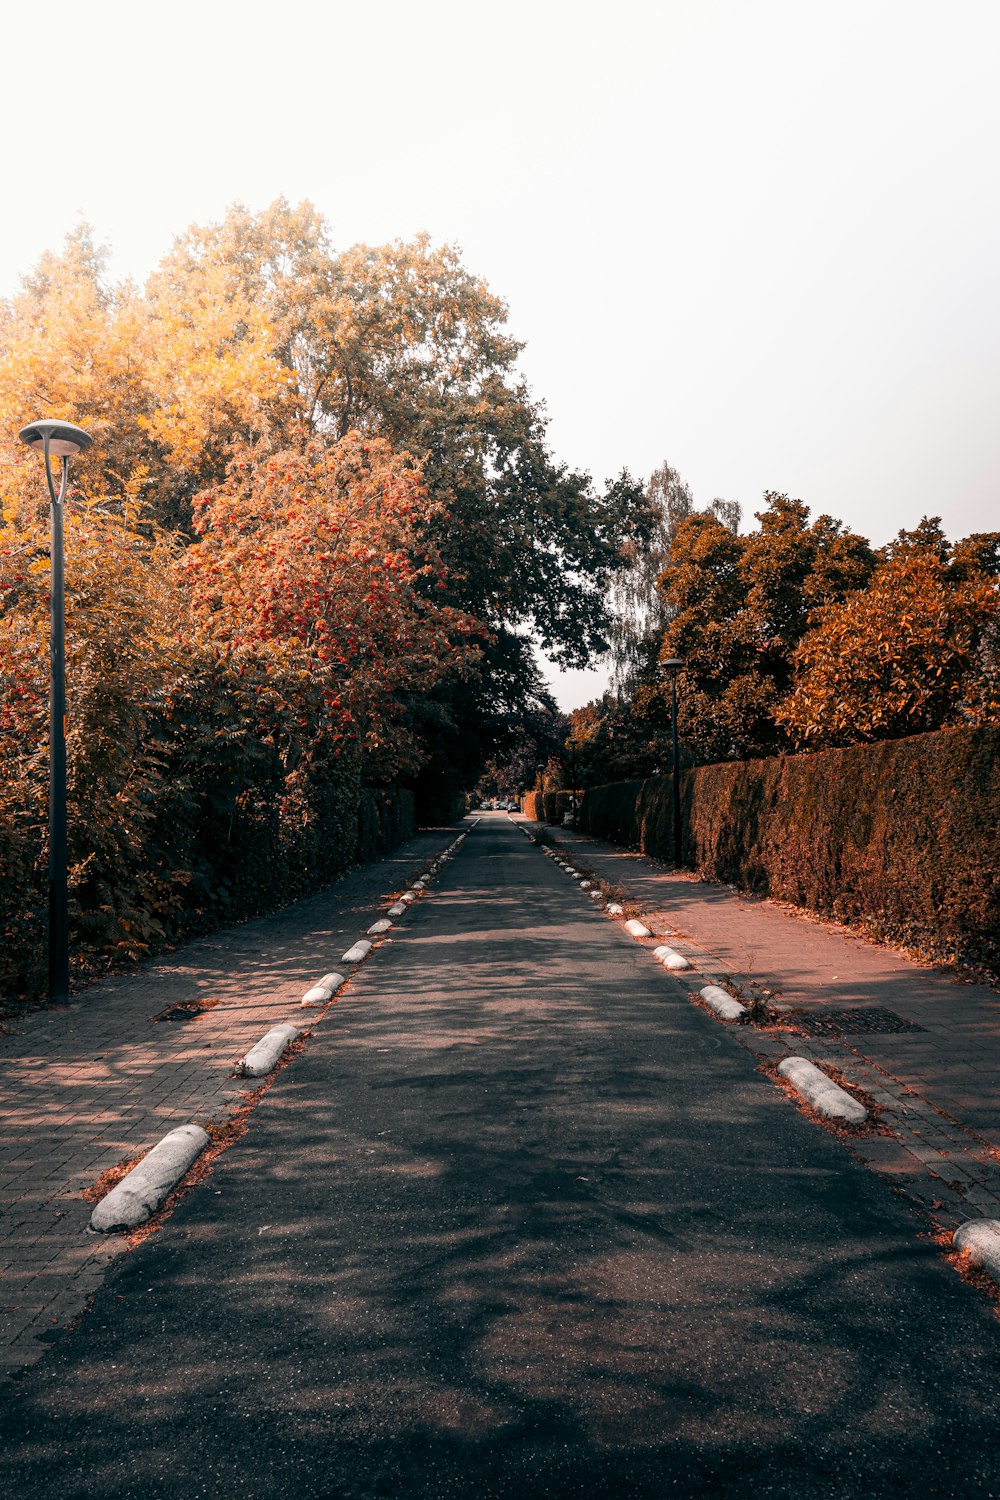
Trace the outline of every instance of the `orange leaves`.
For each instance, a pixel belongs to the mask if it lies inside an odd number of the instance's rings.
[[[842,602],[818,610],[794,657],[796,673],[793,688],[776,715],[799,744],[813,746],[846,744],[905,735],[958,723],[987,722],[996,718],[996,686],[1000,673],[1000,582],[992,576],[956,576],[935,548],[911,547],[891,550],[865,590],[854,591]]]
[[[400,715],[399,694],[425,690],[446,673],[470,660],[474,622],[456,612],[437,609],[420,591],[420,578],[438,562],[418,536],[416,516],[430,511],[419,467],[406,455],[395,454],[386,441],[350,434],[338,443],[283,450],[256,464],[248,457],[233,466],[228,482],[198,497],[195,523],[200,539],[181,563],[203,629],[220,641],[253,643],[287,671],[303,671],[342,712],[337,723],[314,725],[316,735],[343,735],[352,724],[363,740],[379,743],[390,758],[391,727]]]

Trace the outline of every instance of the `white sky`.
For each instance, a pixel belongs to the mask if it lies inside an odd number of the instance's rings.
[[[338,244],[429,234],[461,245],[466,263],[510,303],[512,331],[528,342],[522,368],[549,410],[555,455],[601,481],[626,466],[643,478],[666,457],[704,503],[716,495],[740,499],[749,518],[767,487],[787,491],[882,542],[926,513],[941,514],[949,536],[1000,526],[1000,87],[999,0],[572,0],[325,0],[198,0],[145,8],[131,0],[55,1],[5,16],[0,128],[7,150],[7,209],[0,244],[0,295],[84,214],[114,251],[114,271],[141,279],[188,223],[216,220],[236,198],[258,209],[276,197],[310,198],[332,223]],[[587,700],[603,682],[571,674],[558,685],[564,707]]]

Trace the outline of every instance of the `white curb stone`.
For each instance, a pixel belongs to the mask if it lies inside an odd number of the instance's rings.
[[[581,879],[580,884],[582,889],[587,890],[591,889],[593,883],[589,880],[585,879]]]
[[[402,900],[391,905],[387,911],[387,916],[391,918],[399,918],[405,913],[406,907]]]
[[[648,937],[652,936],[650,929],[637,919],[632,918],[625,922],[625,930],[635,937],[640,938]]]
[[[367,930],[369,936],[378,936],[390,930],[392,926],[392,922],[386,918],[375,921]]]
[[[290,1043],[300,1035],[299,1029],[289,1023],[272,1027],[244,1057],[237,1066],[237,1070],[242,1076],[261,1077],[270,1072]]]
[[[589,893],[591,899],[597,902],[601,902],[603,898],[600,891],[592,890]]]
[[[426,881],[422,880],[417,880],[411,883],[411,890],[417,892],[423,891],[426,887]]]
[[[615,916],[622,914],[623,908],[619,903],[613,902],[609,902],[605,909],[607,914]]]
[[[342,962],[349,963],[357,963],[363,960],[372,949],[373,945],[368,939],[360,939],[342,956]]]
[[[702,988],[699,992],[701,999],[717,1014],[723,1019],[729,1021],[736,1021],[746,1013],[746,1007],[720,986],[709,985]]]
[[[661,945],[654,950],[654,955],[665,968],[674,971],[686,970],[691,967],[689,961],[682,955],[667,945]]]
[[[300,1004],[304,1006],[324,1003],[329,1000],[344,982],[344,976],[338,973],[331,973],[324,976],[302,997]]]
[[[400,901],[404,903],[410,903],[417,899],[415,892],[407,891],[400,896]]]
[[[98,1232],[107,1233],[132,1228],[146,1221],[176,1184],[209,1142],[208,1132],[196,1125],[186,1124],[171,1131],[95,1206],[90,1219],[90,1228]]]
[[[817,1112],[829,1118],[839,1119],[859,1124],[868,1118],[868,1111],[862,1104],[833,1081],[818,1067],[806,1059],[794,1056],[785,1059],[778,1065],[778,1072],[789,1080],[795,1088]]]
[[[953,1244],[956,1249],[968,1254],[973,1264],[982,1268],[1000,1285],[1000,1220],[970,1220],[961,1225],[953,1234]]]

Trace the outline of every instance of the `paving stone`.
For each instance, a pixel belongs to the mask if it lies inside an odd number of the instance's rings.
[[[555,842],[649,913],[703,972],[716,963],[727,981],[780,996],[779,1007],[849,1009],[863,1000],[922,1028],[918,1033],[844,1033],[843,1037],[797,1037],[733,1027],[728,1033],[755,1055],[774,1062],[792,1050],[817,1062],[833,1063],[879,1106],[881,1123],[897,1137],[854,1138],[850,1148],[924,1204],[951,1201],[968,1216],[968,1206],[995,1217],[1000,1196],[1000,1169],[982,1144],[1000,1148],[1000,1007],[996,993],[983,985],[955,984],[949,973],[914,963],[900,953],[770,901],[744,895],[568,829],[552,830]],[[949,1178],[964,1189],[964,1203],[947,1185]],[[979,1184],[986,1179],[997,1192]]]
[[[0,1037],[0,1306],[15,1309],[0,1316],[0,1369],[16,1370],[45,1351],[45,1333],[73,1319],[100,1284],[123,1242],[100,1243],[84,1233],[91,1206],[80,1195],[102,1172],[155,1143],[173,1123],[223,1118],[243,1101],[231,1075],[233,1061],[275,1023],[288,1020],[291,1002],[330,968],[330,954],[352,943],[381,912],[387,899],[410,882],[454,835],[444,830],[422,834],[388,858],[357,871],[320,894],[272,916],[217,934],[81,994],[68,1011],[39,1010],[18,1018],[11,1033]],[[194,996],[210,994],[221,1003],[185,1023],[151,1022],[150,1018]]]

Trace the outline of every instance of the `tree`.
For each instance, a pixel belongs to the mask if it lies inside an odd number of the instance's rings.
[[[382,781],[417,768],[421,753],[405,726],[404,694],[425,693],[443,677],[471,669],[478,623],[450,606],[433,603],[420,586],[430,578],[443,590],[445,577],[439,557],[418,535],[430,507],[420,469],[407,454],[395,454],[385,440],[351,433],[334,444],[313,439],[304,447],[233,460],[225,482],[197,498],[194,524],[200,543],[188,549],[182,564],[202,626],[227,647],[247,643],[322,691],[324,714],[310,727],[311,741],[358,745],[375,780]]]
[[[546,445],[544,416],[515,369],[521,347],[506,331],[506,305],[462,265],[454,246],[433,247],[427,238],[335,252],[324,220],[307,204],[292,207],[280,199],[260,215],[236,205],[219,225],[191,229],[179,239],[148,287],[158,354],[152,379],[160,392],[183,389],[183,400],[164,400],[155,437],[188,484],[218,482],[238,443],[270,450],[315,441],[337,443],[350,428],[412,454],[423,476],[427,504],[413,513],[421,540],[440,560],[443,578],[424,578],[417,586],[480,622],[485,633],[478,672],[445,678],[411,705],[414,734],[426,741],[430,764],[477,777],[472,755],[504,753],[503,715],[531,715],[538,698],[531,641],[565,664],[580,665],[607,647],[608,585],[621,563],[621,545],[644,513],[641,490],[624,474],[598,491],[587,476],[554,462]]]
[[[644,493],[649,514],[630,530],[622,545],[623,564],[613,581],[611,647],[616,692],[627,695],[635,692],[640,685],[654,681],[660,641],[672,611],[657,583],[670,561],[672,545],[679,525],[696,511],[692,492],[676,470],[665,461],[651,476]],[[735,534],[742,520],[740,502],[716,499],[703,512],[713,516]]]
[[[774,714],[791,681],[793,651],[807,628],[811,607],[840,598],[868,578],[876,560],[866,540],[826,515],[809,524],[808,508],[785,495],[767,492],[765,509],[757,513],[760,529],[743,537],[736,536],[712,516],[690,516],[677,528],[670,563],[659,584],[673,613],[662,638],[661,657],[679,656],[685,663],[680,695],[679,724],[683,742],[699,760],[729,759],[778,752],[790,743]]]
[[[867,586],[812,612],[811,627],[794,652],[795,683],[775,715],[799,747],[839,746],[906,735],[963,723],[1000,721],[1000,533],[979,534],[949,547],[936,517],[911,532],[904,531],[883,551],[881,561]]]

